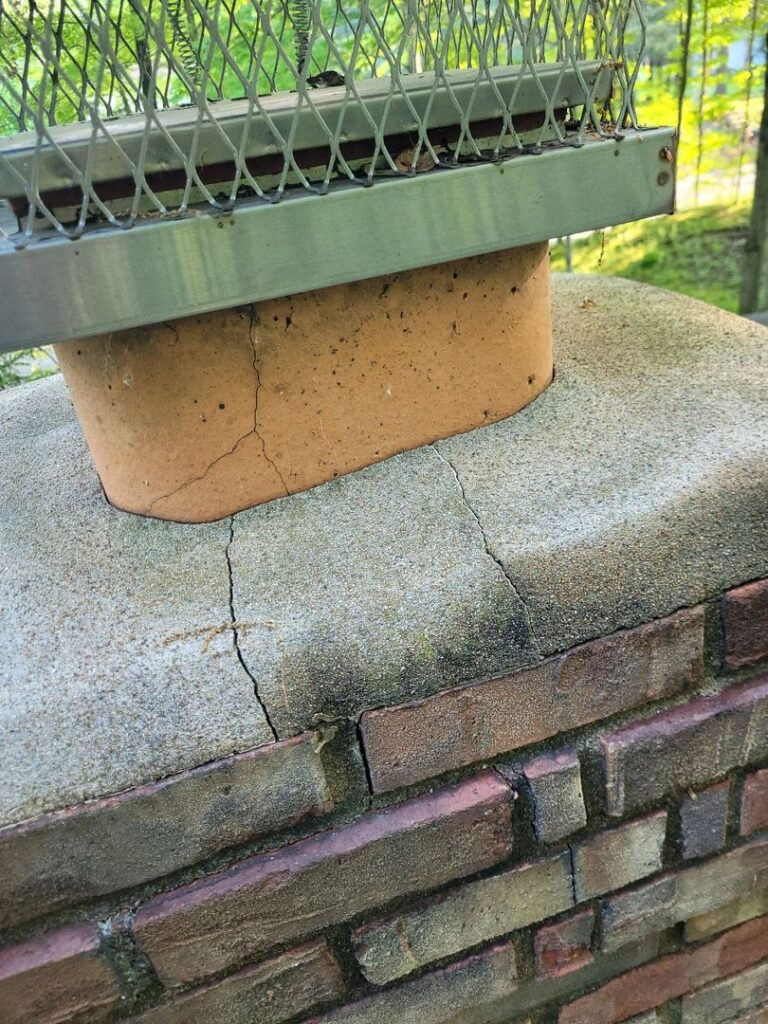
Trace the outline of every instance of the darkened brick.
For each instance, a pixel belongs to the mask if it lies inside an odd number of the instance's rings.
[[[594,911],[588,910],[554,924],[539,928],[534,939],[534,949],[537,978],[559,977],[584,967],[592,961],[591,944],[594,921]]]
[[[628,813],[677,789],[686,789],[704,784],[736,767],[745,765],[768,756],[768,676],[730,689],[714,697],[699,699],[610,733],[601,738],[607,788],[607,809],[610,814],[618,816]]]
[[[768,828],[768,769],[764,769],[751,774],[745,779],[742,796],[740,823],[740,830],[742,835],[747,835],[764,828]]]
[[[586,826],[586,811],[583,796],[579,761],[574,751],[564,751],[556,754],[546,754],[531,760],[523,767],[523,773],[529,785],[533,802],[534,828],[537,839],[544,843],[552,843]]]
[[[624,887],[642,878],[661,870],[667,818],[666,812],[659,812],[647,817],[598,834],[573,846],[573,860],[575,891],[578,902]]]
[[[115,976],[107,963],[99,954],[99,942],[95,924],[79,924],[57,930],[40,938],[0,950],[0,1021],[4,1024],[62,1024],[76,1018],[79,1024],[100,1021],[120,1003],[120,994]]]
[[[430,962],[497,938],[512,931],[559,913],[573,905],[569,855],[562,853],[490,877],[465,884],[408,910],[362,927],[353,936],[355,951],[366,978],[377,984],[385,984]]]
[[[276,1024],[341,998],[344,992],[340,969],[323,939],[288,952],[266,962],[249,966],[218,983],[202,987],[131,1019],[130,1024],[257,1024]]]
[[[411,1024],[468,1024],[469,1020],[479,1020],[478,1010],[513,994],[518,986],[515,952],[512,944],[500,944],[459,962],[361,1001],[332,1011],[320,1018],[313,1020],[310,1024]]]
[[[606,898],[603,909],[603,949],[610,951],[688,919],[726,905],[749,892],[768,886],[768,839],[747,844],[704,863],[667,874],[631,891]]]
[[[712,942],[697,948],[669,955],[617,977],[595,991],[562,1008],[558,1024],[615,1024],[659,1006],[719,978],[727,977],[761,962],[768,956],[768,919],[760,918],[725,933]]]
[[[68,904],[139,884],[199,861],[215,852],[293,825],[303,818],[331,810],[332,800],[311,733],[223,759],[120,794],[0,830],[0,874],[3,880],[3,897],[0,903],[0,928]]]
[[[723,596],[721,605],[725,639],[725,668],[733,670],[768,658],[768,580],[763,580],[736,588]]]
[[[381,793],[534,743],[550,736],[677,693],[698,682],[702,676],[704,619],[702,609],[691,609],[653,623],[580,646],[537,667],[511,675],[445,691],[425,700],[367,712],[362,716],[361,725],[374,790]]]
[[[725,845],[730,787],[728,781],[695,793],[691,792],[685,795],[681,804],[680,817],[681,826],[680,845],[684,859],[691,859],[701,857],[717,851]]]
[[[732,1021],[741,1014],[759,1008],[768,1002],[768,963],[763,963],[739,974],[716,982],[683,997],[682,1004],[681,1024],[721,1024]]]
[[[306,839],[282,849],[252,857],[229,870],[155,898],[139,909],[135,921],[135,935],[166,984],[183,984],[215,972],[277,944],[287,942],[408,893],[432,888],[497,863],[506,858],[511,840],[510,790],[497,774],[488,771],[463,782],[380,811],[368,813],[349,826]]]

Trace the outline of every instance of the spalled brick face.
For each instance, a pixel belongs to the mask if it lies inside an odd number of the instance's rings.
[[[753,664],[768,658],[768,580],[761,580],[732,590],[723,597],[721,606],[725,640],[725,650],[724,663],[726,668],[732,670]]]
[[[197,862],[218,851],[287,828],[306,817],[319,816],[332,810],[332,798],[312,733],[240,754],[72,811],[46,815],[25,824],[0,830],[0,858],[4,888],[0,909],[0,929],[55,908],[142,883]]]
[[[244,1024],[279,1024],[298,1014],[337,1000],[345,993],[339,966],[330,952],[325,941],[321,940],[282,954],[276,958],[244,969],[215,984],[204,986],[131,1019],[130,1024]]]
[[[351,826],[304,840],[281,850],[246,860],[234,869],[187,886],[151,901],[137,912],[134,935],[165,983],[184,984],[222,969],[270,947],[343,920],[409,892],[438,887],[451,880],[494,865],[506,857],[511,840],[510,791],[500,777],[490,771],[458,785],[361,818]]]
[[[583,645],[532,670],[441,693],[432,698],[363,714],[361,724],[374,791],[384,792],[510,751],[657,699],[673,695],[697,683],[702,677],[704,618],[701,608],[682,612],[667,619]]]
[[[592,993],[564,1007],[559,1014],[559,1024],[616,1024],[704,986],[710,982],[747,969],[768,957],[768,919],[760,918],[724,934],[712,942],[692,950],[669,955],[614,979]]]
[[[763,769],[748,776],[745,780],[742,795],[740,822],[740,830],[742,835],[749,835],[757,831],[768,827],[768,769]]]
[[[94,925],[76,925],[55,931],[41,938],[0,950],[0,1020],[5,1024],[57,1024],[72,1020],[94,1022],[102,1020],[120,1004],[120,992],[115,974],[99,952],[99,939]]]
[[[730,785],[726,782],[695,793],[687,793],[682,802],[680,817],[681,831],[680,842],[682,855],[686,859],[698,858],[716,852],[724,846],[726,839]]]
[[[668,792],[701,785],[737,767],[747,765],[768,756],[768,678],[764,677],[725,691],[716,697],[697,700],[608,734],[601,739],[607,785],[606,799],[609,813],[617,816],[629,813],[648,802],[662,799]]]
[[[537,978],[561,977],[588,965],[592,960],[591,946],[595,920],[595,915],[591,909],[552,925],[540,928],[536,933],[534,941],[534,950]]]

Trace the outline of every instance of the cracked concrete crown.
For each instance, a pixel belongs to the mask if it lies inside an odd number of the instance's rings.
[[[685,298],[616,279],[572,277],[554,280],[557,380],[536,402],[509,420],[397,457],[322,487],[203,526],[167,524],[119,513],[106,505],[60,379],[30,385],[1,394],[3,505],[0,533],[4,567],[0,581],[0,742],[13,772],[3,773],[0,824],[118,790],[273,739],[266,713],[281,738],[309,726],[315,713],[355,715],[364,708],[410,699],[481,676],[523,666],[583,640],[644,622],[768,573],[768,349],[763,328]]]

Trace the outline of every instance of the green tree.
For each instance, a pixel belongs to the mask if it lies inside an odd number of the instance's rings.
[[[745,251],[745,258],[740,301],[740,312],[749,313],[768,307],[768,63],[767,61],[764,92],[763,111],[761,120],[754,196],[748,236]],[[766,39],[766,54],[768,54],[768,33]]]

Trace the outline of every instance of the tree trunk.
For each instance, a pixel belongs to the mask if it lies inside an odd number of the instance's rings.
[[[748,140],[751,111],[752,92],[754,77],[754,60],[758,5],[758,0],[753,0],[750,19],[750,28],[747,47],[747,57],[746,61],[748,70],[745,93],[744,126],[740,142],[737,173],[736,195],[737,201],[740,199],[743,174],[743,167],[747,142]]]
[[[681,57],[679,89],[678,94],[677,128],[678,146],[680,138],[683,118],[684,103],[687,85],[693,15],[693,0],[687,0],[685,19],[682,24]]]
[[[754,198],[745,252],[745,257],[740,299],[740,313],[746,314],[768,307],[768,35],[766,35],[766,67],[763,111],[761,120],[756,172]]]
[[[699,206],[699,198],[704,142],[704,131],[705,97],[707,85],[708,65],[709,30],[709,19],[708,0],[703,0],[702,11],[702,39],[701,74],[698,107],[697,123],[697,156],[695,178],[695,192],[694,205]]]

